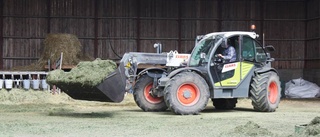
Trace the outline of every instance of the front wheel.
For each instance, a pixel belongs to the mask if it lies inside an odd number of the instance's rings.
[[[251,96],[252,104],[255,110],[265,112],[274,112],[280,103],[281,91],[280,83],[278,75],[274,72],[271,71],[266,73],[256,74],[252,81],[251,86],[250,92]]]
[[[176,114],[184,115],[197,114],[205,108],[208,102],[209,96],[209,88],[205,80],[199,75],[193,72],[183,72],[179,74],[178,74],[172,78],[168,81],[164,91],[165,91],[165,101],[170,110]]]
[[[133,95],[134,95],[134,99],[136,103],[142,110],[147,111],[164,111],[168,108],[165,103],[163,97],[159,97],[153,96],[150,92],[153,86],[153,78],[152,78],[147,75],[142,75],[137,81],[135,85]]]

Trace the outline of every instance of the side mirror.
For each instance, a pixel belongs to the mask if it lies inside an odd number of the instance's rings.
[[[262,53],[259,54],[258,52],[256,55],[256,61],[259,62],[264,62],[268,59],[267,58],[266,54]]]
[[[271,45],[267,45],[266,47],[265,45],[265,49],[270,52],[276,51],[275,50],[275,48]]]

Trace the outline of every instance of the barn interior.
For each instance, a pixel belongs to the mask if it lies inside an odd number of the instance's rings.
[[[281,82],[284,83],[296,78],[302,78],[320,85],[320,10],[320,1],[316,0],[63,0],[0,0],[0,70],[8,70],[20,66],[27,66],[38,61],[41,56],[44,46],[44,41],[49,34],[60,33],[74,34],[78,38],[82,46],[82,54],[95,58],[119,60],[125,52],[154,52],[153,43],[162,43],[164,53],[174,49],[181,53],[185,53],[194,47],[196,36],[218,31],[249,31],[252,24],[256,25],[256,31],[260,36],[258,40],[262,43],[263,34],[266,45],[273,45],[277,51],[270,53],[275,60],[271,65],[279,71]]]

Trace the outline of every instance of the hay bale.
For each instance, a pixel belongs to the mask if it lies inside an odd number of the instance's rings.
[[[39,61],[43,61],[47,62],[48,59],[55,61],[59,59],[62,51],[64,53],[63,60],[63,64],[66,65],[74,64],[75,65],[80,61],[82,45],[81,44],[76,36],[71,34],[48,34],[45,40],[44,41],[44,50],[39,60]]]
[[[72,34],[66,34],[59,33],[55,34],[48,34],[45,40],[44,39],[44,44],[43,51],[38,61],[28,66],[16,67],[11,70],[28,71],[34,70],[32,71],[44,70],[46,64],[47,66],[48,62],[48,58],[49,60],[50,58],[52,66],[60,57],[62,51],[63,53],[63,59],[62,64],[65,65],[76,65],[81,61],[91,61],[95,58],[83,54],[82,49],[83,48],[80,42],[76,36]]]
[[[82,85],[89,86],[93,87],[99,84],[112,72],[117,68],[117,66],[115,62],[111,60],[102,60],[98,58],[99,59],[97,59],[93,61],[87,61],[81,62],[74,68],[69,72],[65,72],[62,70],[55,70],[49,73],[47,79],[46,79],[49,84],[54,85],[58,85],[62,83],[69,84],[81,83]]]

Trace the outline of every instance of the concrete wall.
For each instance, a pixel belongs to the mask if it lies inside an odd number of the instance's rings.
[[[289,82],[290,80],[300,78],[300,77],[304,79],[305,80],[309,81],[318,85],[319,87],[320,85],[320,69],[278,69],[278,71],[281,83],[282,93],[282,97],[284,97],[285,85],[285,83]]]
[[[281,87],[282,89],[281,93],[282,97],[285,97],[285,93],[284,95],[285,89],[285,84],[289,81],[293,79],[296,79],[301,77],[302,79],[303,77],[303,69],[279,69],[276,71],[278,71],[281,83]]]
[[[302,78],[313,83],[318,84],[316,85],[320,86],[320,69],[278,69],[278,72],[280,77],[280,81],[283,83],[285,83],[293,79]]]
[[[303,78],[308,81],[315,83],[319,86],[320,86],[320,69],[304,69],[303,72]]]
[[[280,77],[280,81],[283,83],[285,83],[293,79],[296,79],[301,77],[302,79],[303,77],[303,69],[278,69],[278,72]]]
[[[304,66],[303,77],[304,79],[317,84],[319,87],[320,85],[320,35],[320,6],[320,1],[318,0],[306,0],[307,4],[306,13],[307,17],[305,18],[307,19],[306,24],[306,35],[305,54],[304,61],[305,59]]]

